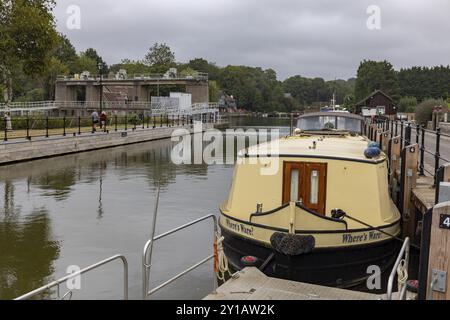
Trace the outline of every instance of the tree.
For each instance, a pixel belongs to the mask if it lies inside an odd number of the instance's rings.
[[[78,56],[75,48],[67,37],[62,34],[58,34],[58,42],[52,54],[53,57],[59,60],[59,61],[67,66],[69,73],[75,73],[76,62],[78,58]]]
[[[158,44],[160,43],[155,43],[149,50],[149,52],[145,55],[144,62],[146,64],[149,66],[162,66],[166,67],[172,65],[175,61],[175,56],[174,54],[166,43]]]
[[[398,104],[397,105],[397,111],[400,112],[406,112],[408,113],[415,112],[415,111],[417,104],[417,100],[415,97],[411,97],[407,96],[400,99]]]
[[[211,63],[206,60],[202,58],[196,58],[191,60],[185,65],[188,67],[200,72],[208,73],[209,79],[212,80],[217,80],[219,76],[220,70],[214,63]]]
[[[12,99],[12,85],[15,74],[24,72],[23,73],[30,76],[34,76],[43,73],[49,62],[50,54],[57,43],[57,33],[55,29],[54,17],[52,13],[55,4],[54,0],[36,0],[32,1],[22,0],[1,0],[0,5],[0,73],[2,79],[4,90],[4,99],[8,104]]]
[[[102,57],[98,54],[96,50],[92,48],[88,48],[83,54],[87,57],[95,61],[96,63],[97,69],[97,73],[99,72],[103,75],[108,73],[108,67],[106,63],[104,61]]]
[[[343,106],[343,107],[347,109],[348,111],[353,112],[355,107],[356,102],[354,94],[348,94],[344,97]]]
[[[90,72],[91,75],[94,75],[98,73],[98,70],[97,61],[91,58],[84,53],[81,53],[76,62],[76,67],[75,69],[77,73],[80,73],[86,71]]]
[[[355,85],[355,97],[357,101],[362,100],[376,90],[381,90],[388,95],[396,102],[400,97],[399,93],[400,91],[396,72],[393,68],[392,64],[387,61],[377,61],[365,60],[360,63],[357,73],[357,77]]]

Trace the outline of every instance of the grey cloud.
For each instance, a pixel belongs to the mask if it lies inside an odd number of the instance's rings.
[[[195,57],[203,57],[222,66],[230,64],[258,66],[275,69],[281,79],[291,75],[318,76],[328,79],[353,77],[361,59],[388,59],[398,68],[414,65],[426,65],[449,64],[450,46],[448,39],[450,24],[447,15],[450,8],[450,2],[446,0],[368,0],[333,1],[329,0],[302,1],[296,0],[198,0],[194,1],[172,0],[58,0],[55,12],[58,22],[58,29],[69,37],[79,51],[91,47],[96,48],[108,63],[118,63],[122,58],[141,59],[153,42],[167,42],[175,52],[178,61],[186,61]],[[382,30],[371,31],[366,28],[366,9],[371,4],[381,7]],[[82,13],[82,30],[67,30],[65,24],[67,17],[66,10],[69,5],[79,5]]]

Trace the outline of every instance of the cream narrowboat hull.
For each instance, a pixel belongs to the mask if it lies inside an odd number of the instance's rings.
[[[383,241],[366,244],[319,249],[315,249],[310,253],[294,256],[284,255],[276,252],[273,258],[262,271],[269,276],[308,283],[320,284],[326,286],[349,287],[354,286],[366,280],[372,274],[367,272],[367,268],[372,265],[379,266],[381,273],[392,266],[398,249],[398,241],[390,238]],[[232,268],[238,271],[244,267],[241,261],[242,256],[252,255],[258,259],[256,267],[260,268],[265,261],[275,250],[258,242],[241,236],[222,227],[222,234],[225,238],[223,242],[224,251]]]

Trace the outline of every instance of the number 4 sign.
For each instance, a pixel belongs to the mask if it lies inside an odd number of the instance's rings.
[[[448,214],[441,214],[440,216],[440,220],[439,227],[443,229],[450,229],[450,215]]]

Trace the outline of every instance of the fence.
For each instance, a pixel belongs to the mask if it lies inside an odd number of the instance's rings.
[[[435,186],[438,182],[436,178],[440,166],[444,163],[450,162],[450,135],[441,132],[440,127],[435,131],[430,130],[421,125],[410,122],[394,120],[377,119],[369,122],[369,127],[366,126],[366,135],[372,140],[377,140],[377,135],[381,146],[382,140],[386,138],[382,133],[388,133],[391,140],[394,137],[400,137],[400,149],[411,144],[413,142],[417,144],[420,150],[418,168],[420,176],[428,175],[433,177]]]
[[[215,113],[206,113],[205,114],[189,115],[180,114],[176,115],[146,116],[142,114],[136,114],[121,116],[115,115],[108,117],[104,126],[99,123],[94,125],[91,117],[36,117],[4,118],[0,123],[0,129],[3,134],[3,141],[8,141],[14,139],[26,139],[31,140],[37,137],[41,137],[77,135],[99,131],[110,132],[108,131],[147,129],[152,128],[182,126],[193,124],[194,121],[200,121],[204,123],[217,123],[217,118]]]
[[[105,110],[130,112],[137,111],[157,116],[166,115],[192,115],[204,113],[218,113],[218,103],[195,103],[188,108],[183,109],[176,105],[165,105],[161,103],[148,101],[108,101],[52,101],[28,102],[14,102],[7,104],[0,104],[0,113],[8,113],[21,115],[40,112],[46,112],[54,110],[68,111],[73,110],[84,111]]]

